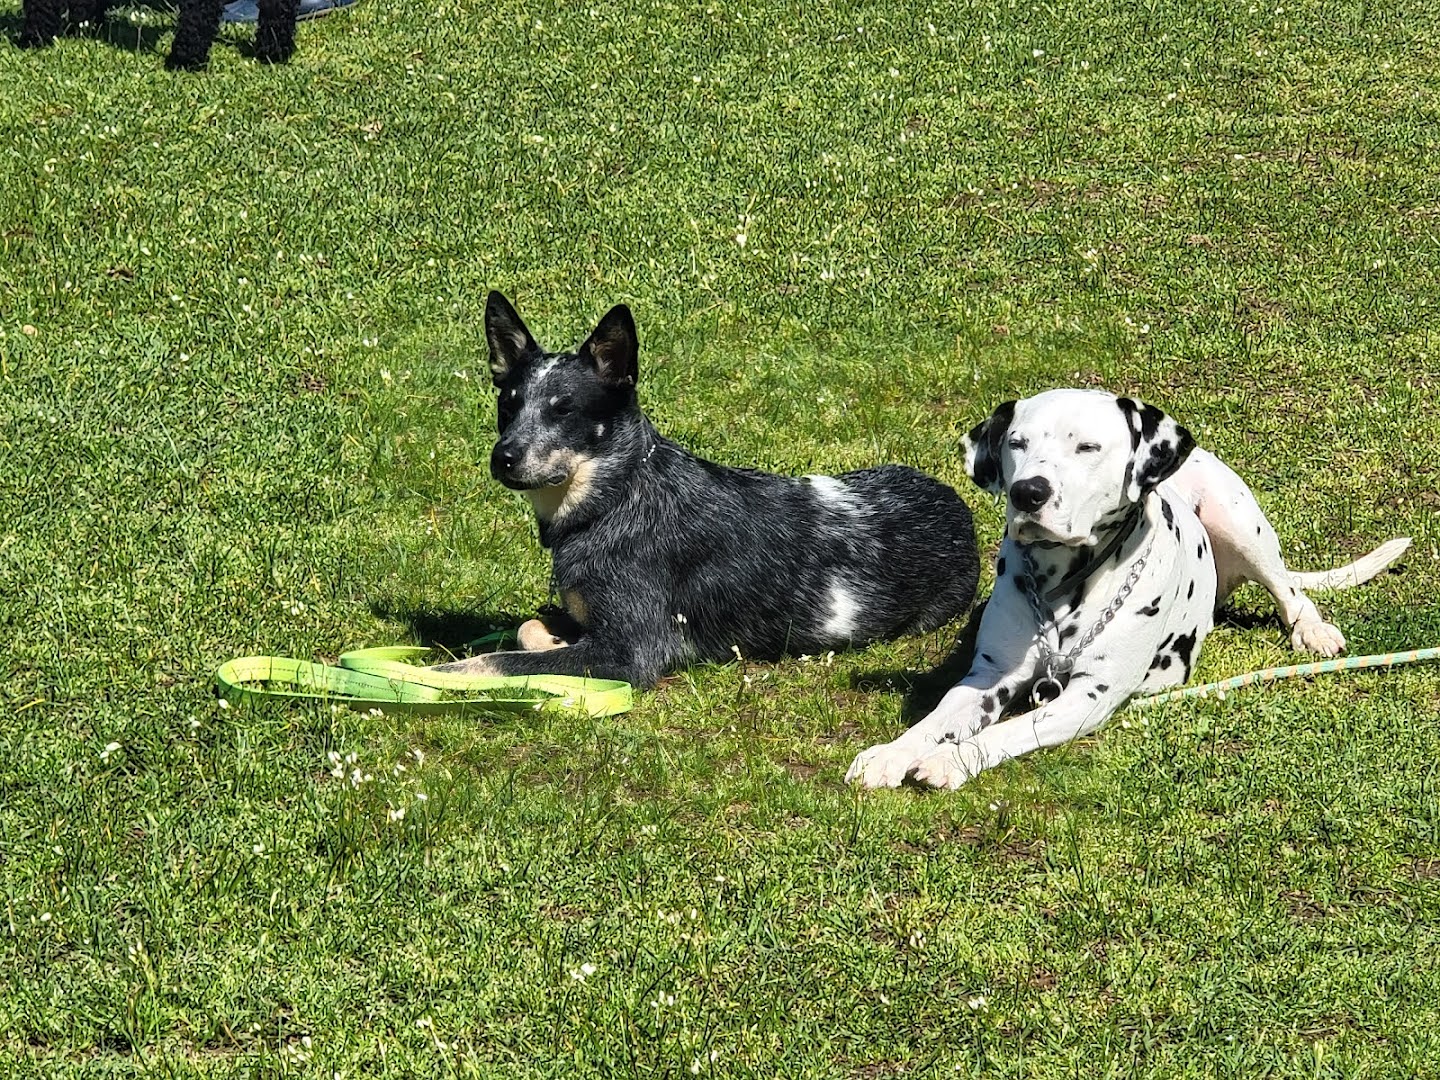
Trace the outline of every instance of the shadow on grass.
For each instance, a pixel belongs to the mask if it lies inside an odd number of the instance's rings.
[[[377,601],[370,605],[371,613],[380,619],[402,623],[408,627],[419,643],[458,658],[470,655],[469,643],[499,630],[513,630],[530,617],[507,612],[491,612],[471,610],[455,610],[426,607],[414,608]]]
[[[900,717],[910,726],[931,711],[941,699],[969,670],[974,657],[977,636],[986,601],[982,601],[973,609],[954,649],[933,669],[923,672],[906,669],[894,669],[860,673],[852,678],[852,689],[866,691],[886,690],[904,692]]]
[[[64,25],[61,38],[85,38],[101,41],[119,50],[140,54],[163,52],[162,42],[174,34],[178,14],[178,2],[141,0],[116,6],[95,26]],[[214,48],[233,47],[239,55],[253,60],[255,53],[253,27],[242,24],[221,23]],[[0,38],[18,47],[24,20],[20,12],[7,12],[0,16]],[[144,11],[144,18],[138,21],[126,17],[126,11]],[[237,40],[227,33],[238,29],[242,36]]]

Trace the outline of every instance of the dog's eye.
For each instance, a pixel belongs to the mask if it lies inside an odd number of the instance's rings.
[[[1077,445],[1076,450],[1077,453],[1087,453],[1098,452],[1101,448],[1098,443],[1090,442],[1082,442]]]
[[[1015,450],[1022,450],[1026,449],[1028,445],[1028,441],[1022,437],[1016,436],[1009,439],[1008,444],[1009,448]]]
[[[560,417],[569,416],[573,411],[573,402],[571,398],[567,397],[564,397],[552,400],[551,405],[553,414]]]

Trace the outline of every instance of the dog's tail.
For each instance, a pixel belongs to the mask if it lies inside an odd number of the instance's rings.
[[[1296,587],[1303,589],[1344,589],[1359,585],[1375,577],[1399,558],[1411,546],[1411,537],[1400,537],[1386,542],[1368,554],[1344,566],[1332,570],[1306,573],[1292,573],[1291,577]]]

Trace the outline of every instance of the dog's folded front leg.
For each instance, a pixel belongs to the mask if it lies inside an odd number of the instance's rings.
[[[956,789],[984,770],[1037,749],[1059,745],[1097,730],[1124,702],[1125,698],[1110,692],[1097,692],[1095,680],[1087,677],[1073,679],[1061,696],[1044,706],[999,722],[955,743],[934,748],[914,765],[913,774],[915,781],[939,788]]]
[[[639,687],[650,686],[684,659],[685,643],[679,635],[667,628],[656,634],[655,628],[667,626],[660,618],[651,618],[643,623],[649,632],[618,626],[607,620],[593,622],[574,644],[538,651],[506,651],[487,654],[439,666],[438,670],[485,675],[514,676],[553,674],[623,680]]]
[[[939,748],[953,746],[970,737],[997,718],[1014,697],[1024,691],[1030,680],[1028,669],[1005,672],[984,669],[974,671],[949,691],[934,710],[893,741],[871,747],[857,755],[846,775],[846,782],[858,781],[867,788],[897,787],[915,766]]]

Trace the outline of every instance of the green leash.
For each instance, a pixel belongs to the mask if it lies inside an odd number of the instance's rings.
[[[222,665],[215,677],[220,698],[234,703],[281,700],[322,702],[359,710],[431,714],[463,712],[506,713],[558,709],[579,711],[598,718],[628,711],[633,703],[632,687],[626,682],[556,675],[509,677],[443,672],[416,664],[432,652],[424,647],[398,646],[363,649],[342,654],[338,667],[283,657],[243,657]]]
[[[337,667],[282,657],[246,657],[226,662],[215,674],[219,696],[235,703],[274,700],[312,700],[352,708],[432,714],[463,711],[512,713],[559,708],[578,710],[596,717],[614,715],[632,709],[633,689],[625,682],[554,675],[514,677],[480,676],[438,671],[415,663],[431,654],[423,647],[395,646],[363,649],[342,654]],[[1146,708],[1185,698],[1202,698],[1260,683],[1346,671],[1391,667],[1440,660],[1440,647],[1343,658],[1263,669],[1230,678],[1131,699],[1127,707]]]
[[[1373,668],[1386,668],[1440,659],[1440,648],[1424,648],[1409,651],[1340,658],[1295,665],[1268,668],[1221,680],[1132,699],[1128,707],[1137,708],[1148,707],[1174,700],[1208,696],[1213,693],[1222,696],[1227,691],[1258,683],[1337,672]]]

